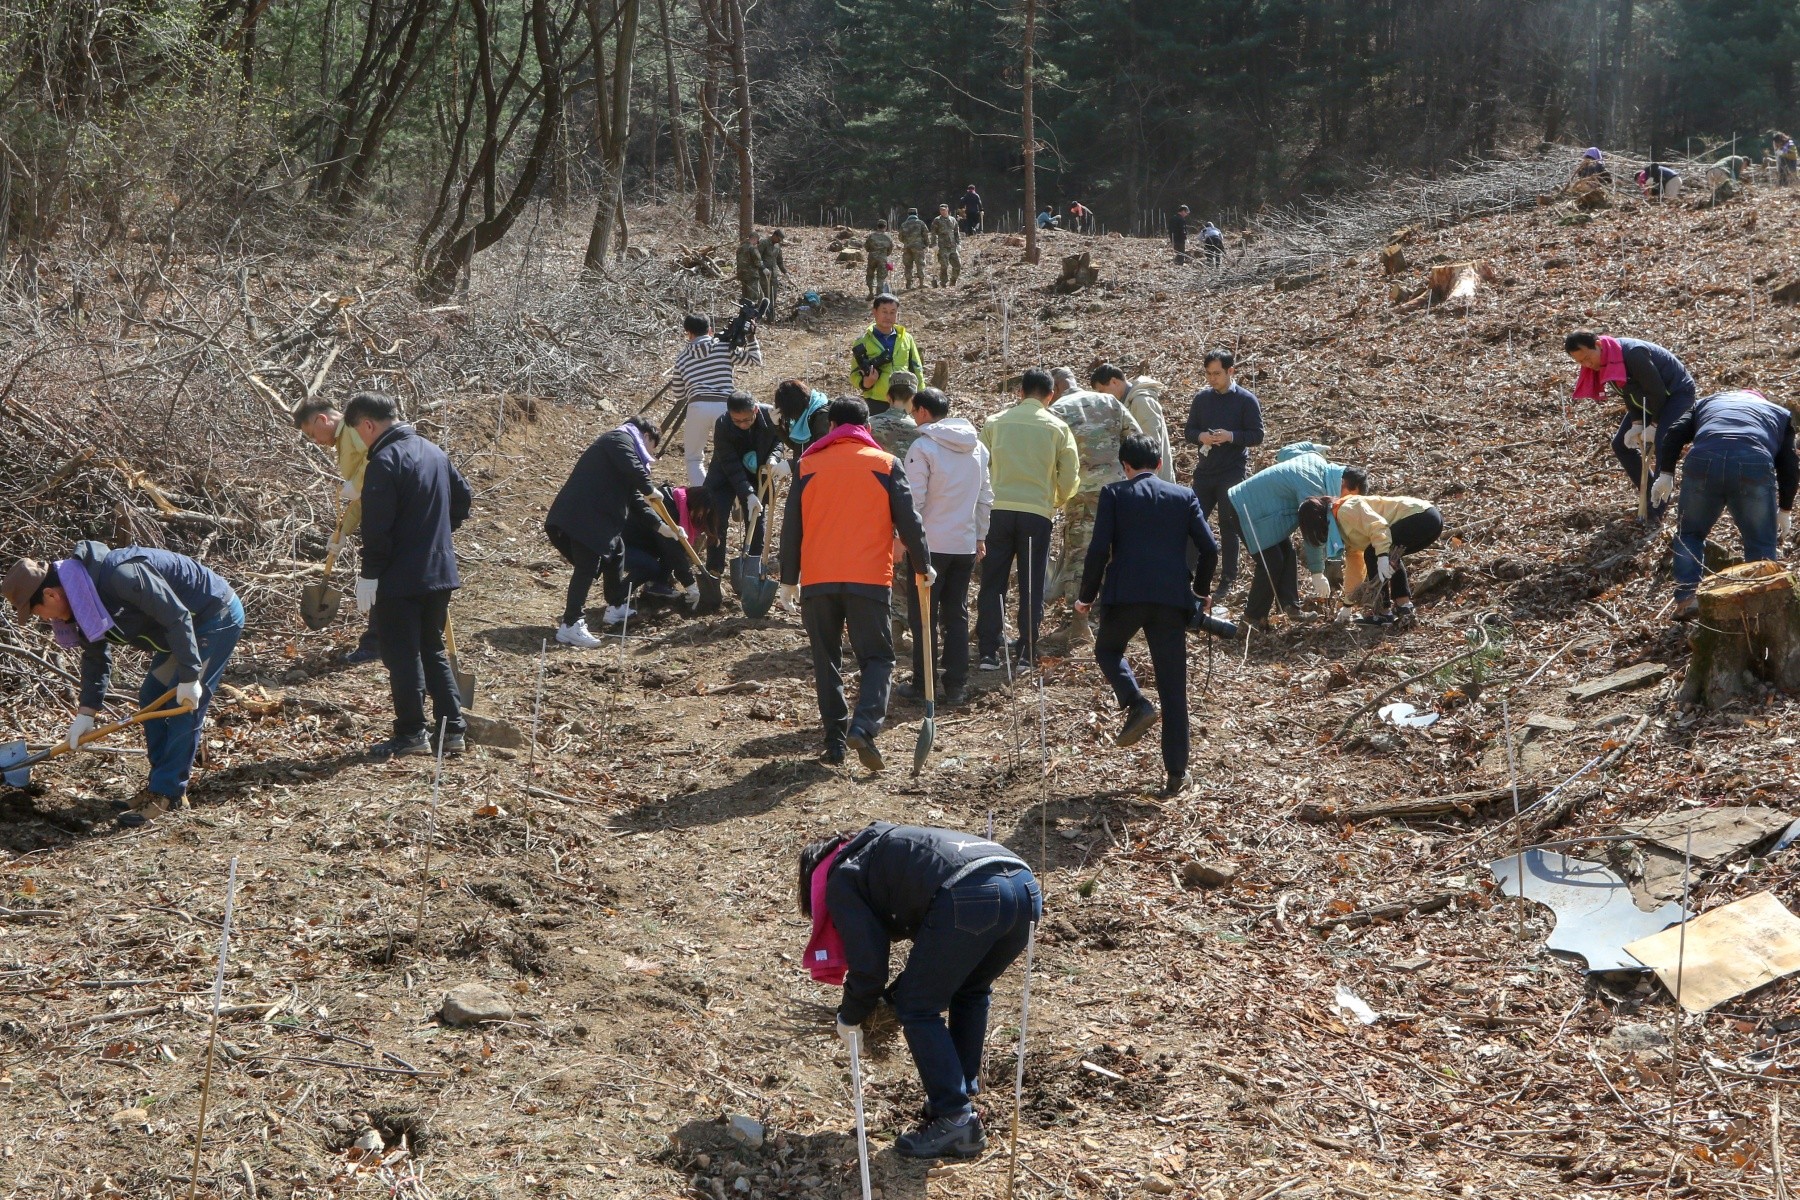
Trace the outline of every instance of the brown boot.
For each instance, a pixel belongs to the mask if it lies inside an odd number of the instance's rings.
[[[171,797],[153,792],[146,788],[139,795],[148,797],[132,809],[120,814],[116,821],[117,826],[122,829],[139,828],[183,805],[182,797]]]
[[[122,800],[116,799],[110,802],[110,807],[116,812],[131,812],[139,810],[146,804],[160,796],[147,786],[142,788],[128,800]]]

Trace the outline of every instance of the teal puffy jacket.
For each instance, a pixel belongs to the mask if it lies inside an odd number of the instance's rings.
[[[1228,495],[1238,516],[1241,533],[1249,553],[1256,554],[1293,535],[1298,530],[1298,511],[1302,502],[1315,494],[1337,497],[1345,467],[1326,460],[1309,441],[1284,446],[1276,454],[1276,464],[1254,474],[1230,489]],[[1309,572],[1323,572],[1327,557],[1341,557],[1345,549],[1334,519],[1326,545],[1318,548],[1302,541],[1301,549]]]

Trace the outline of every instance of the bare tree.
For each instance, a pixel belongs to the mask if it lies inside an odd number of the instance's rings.
[[[709,48],[723,58],[731,80],[736,111],[735,134],[718,115],[716,99],[705,108],[705,116],[737,159],[739,214],[739,239],[750,238],[754,232],[754,180],[753,121],[745,33],[743,0],[701,0],[700,10],[707,27]]]
[[[689,162],[682,113],[679,81],[676,72],[670,28],[668,0],[656,0],[665,64],[665,74],[672,154],[674,161],[676,191],[684,194],[692,181],[692,168]]]
[[[1035,168],[1037,140],[1035,134],[1034,105],[1034,46],[1037,12],[1037,0],[1026,0],[1022,46],[1023,60],[1022,78],[1023,88],[1022,118],[1023,130],[1022,136],[1024,183],[1025,262],[1036,264],[1040,258],[1039,236],[1036,219],[1036,199]]]
[[[602,270],[623,198],[624,163],[628,146],[632,71],[641,0],[618,0],[609,19],[602,20],[602,0],[587,0],[586,8],[593,49],[595,94],[592,144],[602,168],[592,229],[584,260],[587,270]],[[614,39],[610,70],[603,46],[609,31]]]

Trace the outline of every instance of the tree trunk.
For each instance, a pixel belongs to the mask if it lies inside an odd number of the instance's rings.
[[[1025,0],[1025,16],[1023,36],[1023,122],[1024,217],[1026,245],[1024,259],[1027,263],[1037,263],[1040,257],[1039,236],[1036,219],[1037,209],[1035,172],[1034,65],[1033,54],[1038,0]]]
[[[632,69],[641,0],[620,0],[610,82],[606,77],[606,61],[601,43],[606,23],[601,18],[600,0],[588,0],[587,11],[593,42],[596,88],[594,114],[593,147],[602,164],[594,221],[584,260],[587,270],[603,270],[621,195],[624,165],[628,145]]]
[[[700,128],[696,180],[695,221],[703,226],[710,226],[713,218],[712,204],[716,178],[716,146],[714,138],[717,100],[717,45],[714,35],[716,24],[711,15],[710,0],[699,0],[699,6],[707,31],[707,50],[704,56],[704,73],[698,96],[702,119]]]
[[[689,162],[681,106],[679,81],[676,74],[668,12],[668,0],[656,0],[665,62],[665,76],[669,116],[672,157],[674,161],[676,189],[678,193],[685,193],[692,182],[692,169]]]
[[[1776,562],[1761,561],[1730,566],[1705,580],[1698,589],[1699,614],[1689,638],[1692,652],[1681,699],[1718,709],[1747,694],[1758,682],[1789,691],[1800,689],[1800,579]]]
[[[749,75],[745,42],[744,0],[722,0],[730,22],[729,28],[733,85],[738,108],[735,147],[739,179],[739,241],[754,237],[754,185],[753,126]]]

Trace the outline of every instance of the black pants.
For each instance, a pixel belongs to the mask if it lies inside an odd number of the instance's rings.
[[[1015,560],[1019,567],[1019,633],[1023,651],[1034,656],[1043,615],[1045,586],[1052,527],[1051,519],[1031,513],[995,509],[991,515],[979,590],[976,640],[982,656],[998,655],[1002,650],[1006,591]]]
[[[1161,712],[1161,748],[1165,770],[1172,779],[1186,772],[1189,763],[1190,737],[1186,682],[1186,640],[1187,614],[1176,606],[1157,604],[1127,604],[1107,606],[1095,638],[1095,660],[1111,686],[1122,708],[1128,711],[1142,698],[1141,689],[1124,655],[1129,641],[1141,628],[1149,650]]]
[[[1239,560],[1240,535],[1239,518],[1228,496],[1229,489],[1245,479],[1245,464],[1239,463],[1222,471],[1195,475],[1192,486],[1200,501],[1203,514],[1212,525],[1219,540],[1219,563],[1212,597],[1222,600],[1235,584]],[[1190,575],[1197,564],[1198,550],[1190,543],[1187,550]]]
[[[1443,521],[1440,512],[1433,506],[1425,511],[1402,519],[1390,525],[1390,535],[1394,548],[1404,555],[1424,549],[1433,544],[1443,531]],[[1411,600],[1411,590],[1403,559],[1396,562],[1394,573],[1389,582],[1389,594],[1397,602]],[[1365,567],[1370,578],[1377,578],[1378,562],[1381,557],[1372,546],[1364,550]]]
[[[1251,553],[1253,576],[1244,612],[1247,620],[1261,620],[1267,617],[1276,601],[1285,609],[1298,607],[1297,560],[1291,538],[1284,538],[1259,553]]]
[[[843,747],[852,729],[872,738],[883,728],[895,660],[887,600],[841,592],[811,595],[802,599],[802,621],[810,639],[816,691],[827,747]],[[842,642],[846,629],[861,673],[854,718],[847,703],[842,672]]]
[[[424,710],[424,695],[430,693],[434,715],[433,731],[443,722],[452,735],[466,732],[443,636],[452,591],[447,589],[409,597],[381,596],[377,611],[381,656],[389,675],[395,715],[393,733],[396,738],[408,738],[427,731]]]
[[[624,603],[627,595],[627,545],[633,552],[642,551],[654,557],[663,569],[683,587],[693,584],[696,578],[692,564],[679,540],[665,535],[663,523],[654,515],[634,514],[627,519],[621,538],[617,543],[617,567],[612,564],[612,550],[603,556],[607,603],[613,605]]]
[[[1171,242],[1177,261],[1186,261],[1186,233],[1171,233]]]
[[[609,561],[616,562],[618,557],[585,545],[557,526],[546,524],[546,538],[572,568],[560,624],[567,626],[582,620],[593,582]],[[606,589],[609,604],[613,602],[611,595],[613,588],[609,585]]]
[[[969,676],[969,624],[967,602],[975,564],[975,554],[934,554],[930,560],[937,573],[937,579],[931,590],[931,615],[935,656],[944,679],[946,691],[966,686]],[[914,683],[923,688],[926,671],[923,655],[921,613],[916,580],[909,563],[908,617],[912,636],[912,666]]]
[[[707,551],[707,570],[714,575],[719,575],[724,571],[730,527],[739,512],[747,513],[748,505],[739,500],[734,490],[728,486],[715,487],[709,485],[706,489],[712,498],[717,516],[712,543]],[[751,558],[762,554],[767,516],[766,510],[754,524],[743,552]]]
[[[966,237],[979,232],[982,222],[979,214],[971,216],[966,214],[960,221],[961,231]]]

